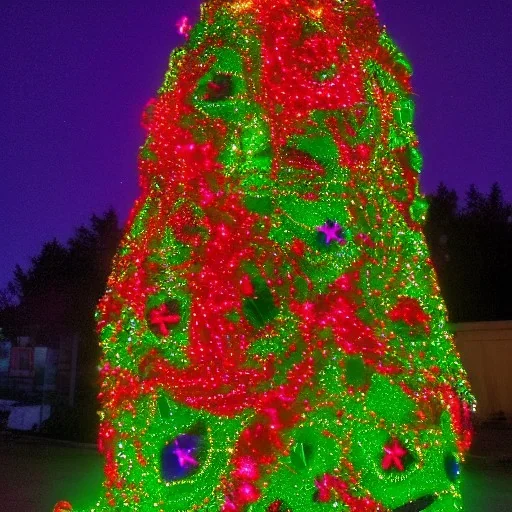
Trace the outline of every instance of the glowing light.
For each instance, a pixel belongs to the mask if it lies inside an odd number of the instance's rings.
[[[190,25],[188,17],[184,16],[177,22],[177,24],[176,25],[178,29],[179,34],[180,34],[184,36],[188,39],[192,26]]]

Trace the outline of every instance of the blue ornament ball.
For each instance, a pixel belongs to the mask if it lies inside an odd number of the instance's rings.
[[[457,459],[454,454],[450,454],[445,457],[444,464],[445,462],[445,470],[449,480],[453,482],[457,480],[460,476],[460,465]]]

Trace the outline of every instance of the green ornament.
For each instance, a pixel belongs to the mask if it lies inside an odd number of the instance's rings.
[[[244,203],[248,210],[257,213],[264,215],[271,214],[274,208],[272,200],[270,197],[262,196],[260,197],[247,195],[244,199]]]
[[[362,357],[353,356],[346,358],[345,365],[345,373],[347,385],[351,385],[357,387],[361,387],[365,385],[369,382],[370,370],[365,364]]]
[[[244,299],[243,308],[243,313],[252,325],[257,328],[262,328],[276,317],[279,312],[278,308],[275,306],[273,297],[267,284],[264,279],[259,277],[251,280],[254,290],[254,297]]]
[[[307,469],[310,465],[311,460],[313,455],[313,448],[311,444],[303,442],[297,442],[293,447],[290,453],[290,460],[293,466],[298,470],[302,470]]]

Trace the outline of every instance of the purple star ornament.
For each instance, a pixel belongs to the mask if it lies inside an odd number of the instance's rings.
[[[346,241],[343,235],[343,230],[341,226],[335,221],[327,220],[323,225],[317,228],[317,232],[324,234],[324,240],[325,244],[329,245],[333,242],[337,242],[343,245]]]

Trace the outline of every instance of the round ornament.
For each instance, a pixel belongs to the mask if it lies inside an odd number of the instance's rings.
[[[460,475],[460,465],[457,459],[454,454],[450,454],[445,457],[444,464],[445,470],[449,480],[453,482],[459,479]]]

